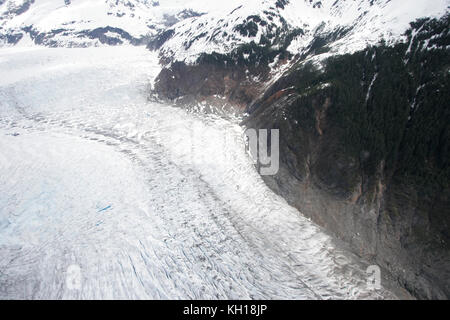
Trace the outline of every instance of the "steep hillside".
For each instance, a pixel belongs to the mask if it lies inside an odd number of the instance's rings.
[[[425,2],[416,0],[407,8],[402,1],[334,1],[308,2],[268,1],[257,7],[254,2],[218,17],[201,16],[188,20],[175,25],[161,46],[161,62],[167,66],[156,79],[154,97],[185,105],[189,102],[196,110],[209,111],[203,105],[216,105],[220,110],[236,106],[245,117],[243,125],[250,128],[280,129],[280,153],[281,169],[277,175],[264,177],[269,186],[308,216],[350,244],[356,252],[389,270],[399,283],[419,298],[448,298],[450,294],[450,251],[449,130],[450,116],[448,107],[450,56],[448,1]],[[272,31],[269,21],[275,21]]]
[[[280,129],[280,171],[274,176],[264,176],[266,183],[300,211],[351,245],[355,252],[388,270],[402,286],[419,298],[450,298],[450,168],[449,164],[450,118],[449,110],[450,92],[450,0],[246,0],[212,1],[194,0],[0,0],[0,46],[44,45],[54,47],[78,47],[108,45],[146,45],[149,50],[157,51],[163,69],[152,84],[151,99],[162,100],[201,112],[214,112],[223,115],[238,114],[247,128]]]

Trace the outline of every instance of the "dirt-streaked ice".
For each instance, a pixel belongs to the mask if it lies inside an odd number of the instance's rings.
[[[212,116],[189,113],[182,109],[146,101],[148,87],[158,70],[157,57],[142,48],[122,47],[78,49],[11,48],[0,50],[0,298],[80,298],[85,299],[124,298],[203,298],[260,299],[395,298],[388,290],[370,290],[367,286],[366,266],[265,186],[245,152],[241,129],[236,123]]]

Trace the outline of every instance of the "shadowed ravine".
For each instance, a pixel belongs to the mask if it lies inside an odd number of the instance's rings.
[[[0,298],[165,299],[195,298],[266,299],[359,299],[396,298],[386,289],[372,290],[367,287],[366,265],[266,187],[245,151],[241,128],[234,122],[211,116],[189,113],[182,109],[146,101],[148,85],[159,71],[156,57],[144,49],[123,47],[112,50],[105,48],[77,49],[1,49],[0,57]],[[71,269],[75,267],[80,273],[79,286],[70,286]]]

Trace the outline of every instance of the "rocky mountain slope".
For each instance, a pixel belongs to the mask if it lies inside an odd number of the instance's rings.
[[[0,44],[11,45],[21,42],[26,45],[35,44],[50,46],[77,47],[126,44],[138,45],[147,43],[148,39],[158,34],[170,26],[184,19],[199,14],[187,8],[182,0],[168,0],[164,1],[150,0],[45,0],[1,0],[0,5]]]
[[[386,269],[396,277],[398,282],[419,298],[448,298],[450,294],[450,280],[449,143],[449,90],[450,51],[448,1],[425,2],[416,0],[406,7],[402,1],[263,1],[260,6],[249,4],[221,16],[193,18],[175,25],[160,49],[161,62],[167,65],[155,83],[155,96],[183,105],[190,104],[194,110],[208,110],[203,106],[216,105],[216,109],[245,113],[243,125],[249,128],[280,129],[281,168],[277,175],[264,177],[269,186],[305,214],[350,244],[355,251]]]

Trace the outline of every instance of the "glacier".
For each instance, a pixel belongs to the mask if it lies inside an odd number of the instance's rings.
[[[123,46],[114,48],[69,48],[17,47],[0,49],[0,299],[383,299],[395,299],[399,296],[388,280],[383,279],[383,287],[376,290],[367,286],[367,263],[349,251],[344,244],[333,238],[274,193],[265,185],[246,152],[242,128],[238,125],[240,118],[228,119],[149,101],[147,90],[160,70],[157,53],[150,53],[142,47]],[[74,274],[79,276],[77,286],[69,285]]]

